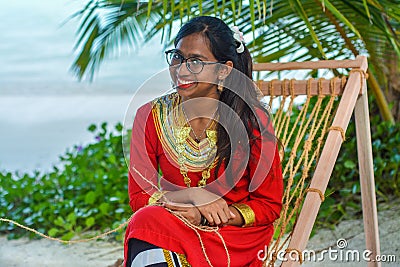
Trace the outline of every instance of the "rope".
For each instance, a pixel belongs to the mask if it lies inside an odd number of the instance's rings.
[[[0,218],[0,221],[11,223],[21,228],[34,233],[44,238],[66,244],[72,244],[92,241],[106,236],[110,234],[118,231],[125,227],[130,222],[134,215],[133,213],[130,218],[126,222],[122,223],[117,227],[111,230],[90,238],[85,239],[73,240],[64,240],[57,238],[51,237],[40,232],[34,229],[21,224],[13,220],[5,218]],[[210,260],[208,256],[202,239],[198,231],[209,232],[214,232],[220,238],[227,255],[227,259],[228,267],[230,267],[230,261],[231,263],[229,252],[225,240],[219,232],[219,227],[197,226],[189,222],[186,218],[179,214],[171,210],[166,208],[168,211],[179,219],[187,226],[195,232],[199,239],[200,244],[202,248],[203,255],[204,255],[210,267],[213,267]],[[139,176],[159,191],[158,187],[154,185],[151,181],[144,177],[133,165],[131,169],[136,172]]]
[[[228,267],[230,267],[230,256],[225,242],[222,236],[219,232],[219,227],[199,226],[197,226],[189,222],[186,218],[179,214],[167,208],[165,209],[169,211],[179,219],[187,226],[195,232],[199,240],[202,250],[204,256],[205,256],[206,260],[210,267],[214,267],[213,266],[206,252],[206,249],[200,234],[198,231],[209,232],[214,232],[220,238],[225,250],[227,257]]]
[[[288,109],[288,110],[286,113],[285,119],[283,123],[284,133],[281,135],[286,136],[287,134],[290,123],[291,116],[293,113],[293,106],[295,97],[294,92],[294,79],[291,79],[289,84],[289,88],[290,94],[291,95],[289,104]]]
[[[34,229],[18,223],[16,221],[4,218],[0,218],[0,221],[11,223],[21,228],[30,232],[32,232],[44,238],[66,244],[72,244],[85,242],[92,241],[97,239],[102,238],[123,228],[130,222],[133,216],[133,214],[127,221],[119,225],[119,226],[112,230],[103,233],[93,237],[85,239],[73,240],[64,240],[57,238],[51,237],[40,232]]]
[[[332,126],[328,128],[328,131],[334,130],[336,131],[338,131],[342,134],[341,135],[343,142],[346,140],[345,133],[344,129],[342,127],[338,126]]]
[[[270,97],[269,105],[272,110],[272,103],[274,99],[274,93],[273,84],[274,80],[271,80],[269,84],[268,89]]]
[[[311,188],[306,188],[307,180],[311,169],[318,159],[332,118],[334,103],[337,98],[335,91],[335,85],[338,78],[334,77],[329,83],[331,95],[323,95],[323,90],[324,79],[318,79],[317,84],[317,91],[318,93],[315,105],[311,106],[311,85],[314,79],[309,79],[306,86],[307,98],[296,119],[294,124],[291,124],[291,129],[287,131],[287,120],[274,120],[274,126],[284,130],[279,132],[279,138],[285,147],[290,144],[292,149],[288,155],[287,163],[284,167],[283,174],[286,180],[286,186],[283,198],[283,205],[280,218],[276,222],[274,226],[277,231],[276,239],[274,243],[270,245],[272,251],[281,251],[290,240],[291,234],[283,238],[288,226],[293,227],[297,220],[292,219],[297,217],[303,200],[306,193],[311,192],[315,192],[319,194],[322,202],[325,196],[320,192]],[[286,118],[291,116],[292,111],[289,103],[286,113],[282,110],[278,110],[275,112]],[[272,258],[268,258],[268,266],[274,266],[276,259],[272,254]],[[344,88],[346,79],[342,77],[340,87]],[[322,109],[325,98],[329,98],[326,106]],[[293,80],[290,80],[289,86],[293,85]],[[301,176],[296,175],[301,169]],[[292,96],[291,88],[289,88],[290,94]],[[281,102],[280,108],[284,107]],[[278,124],[280,123],[284,124],[284,126]],[[292,251],[291,249],[286,251]]]
[[[220,233],[218,232],[219,228],[218,227],[200,226],[195,225],[189,222],[186,218],[170,209],[166,208],[165,209],[167,210],[172,214],[176,216],[179,219],[187,226],[195,232],[199,240],[200,244],[202,248],[203,255],[205,256],[206,260],[210,267],[213,267],[209,258],[208,257],[204,244],[199,232],[198,231],[208,232],[212,232],[216,233],[221,240],[227,255],[228,265],[228,267],[230,267],[230,256],[224,239]],[[152,186],[156,188],[156,190],[160,192],[159,188],[151,181],[146,178],[133,166],[132,165],[132,170],[136,172],[141,178],[147,182]]]
[[[303,262],[302,252],[300,250],[293,248],[288,248],[284,251],[287,253],[290,253],[291,251],[295,251],[299,258],[299,260],[300,266]]]
[[[359,73],[360,75],[360,85],[361,89],[360,92],[362,92],[362,91],[364,80],[368,79],[368,73],[367,73],[363,70],[358,68],[354,68],[356,69],[352,69],[349,73],[351,74],[352,73]]]
[[[307,194],[309,192],[314,192],[319,194],[321,201],[322,202],[324,202],[325,198],[325,197],[321,190],[320,190],[316,188],[307,188],[306,190]]]
[[[281,84],[281,88],[283,95],[284,96],[281,96],[280,106],[275,115],[274,118],[277,122],[276,124],[277,126],[275,132],[276,130],[276,135],[279,136],[281,131],[282,125],[282,123],[281,123],[284,111],[284,107],[286,102],[287,95],[283,93],[287,92],[286,91],[286,80],[287,79],[283,80]]]

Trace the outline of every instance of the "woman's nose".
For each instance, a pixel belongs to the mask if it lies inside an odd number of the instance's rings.
[[[190,75],[191,73],[188,68],[187,65],[186,61],[185,59],[179,67],[178,66],[177,72],[179,75],[180,76]]]

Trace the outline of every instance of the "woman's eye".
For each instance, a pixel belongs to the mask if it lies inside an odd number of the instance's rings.
[[[192,64],[197,65],[201,65],[202,63],[202,61],[198,59],[192,59],[191,62]]]

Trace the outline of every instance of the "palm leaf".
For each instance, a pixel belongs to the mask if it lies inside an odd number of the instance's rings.
[[[400,11],[398,7],[398,1],[392,0],[379,1],[369,0],[346,1],[342,0],[279,0],[271,1],[270,14],[266,12],[267,2],[258,0],[245,2],[241,0],[237,1],[214,0],[182,1],[173,0],[153,1],[137,4],[136,0],[96,0],[90,0],[83,10],[77,13],[81,17],[81,23],[78,30],[76,48],[79,52],[72,68],[77,76],[81,78],[86,75],[91,79],[103,60],[112,54],[116,54],[127,45],[128,48],[135,49],[142,43],[150,40],[161,31],[163,43],[169,44],[174,36],[174,31],[181,23],[185,23],[189,18],[200,15],[215,15],[221,17],[229,25],[238,25],[246,36],[253,36],[247,43],[256,61],[278,61],[289,57],[297,59],[322,59],[348,58],[355,55],[343,39],[343,34],[353,43],[358,53],[367,53],[372,57],[382,57],[390,46],[400,56],[400,45],[398,37],[398,30],[400,19]],[[336,23],[332,23],[325,13],[329,10],[335,18]],[[327,7],[324,13],[323,4]],[[380,60],[371,60],[372,63]],[[379,65],[374,68],[379,70]]]

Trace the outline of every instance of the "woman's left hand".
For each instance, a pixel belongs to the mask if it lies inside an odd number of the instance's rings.
[[[190,223],[196,225],[200,225],[201,221],[201,216],[200,212],[196,206],[189,204],[184,204],[168,202],[164,202],[163,205],[164,207],[169,209],[182,216],[187,219]]]

